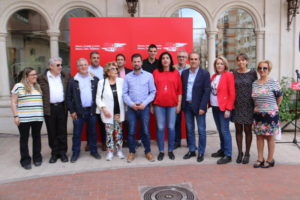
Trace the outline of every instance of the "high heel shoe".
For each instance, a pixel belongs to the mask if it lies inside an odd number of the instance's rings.
[[[276,166],[275,165],[275,161],[274,158],[271,162],[269,161],[264,162],[268,164],[266,166],[265,164],[261,166],[263,167],[261,168],[268,168]]]
[[[248,164],[249,162],[250,155],[248,154],[249,155],[245,155],[242,161],[242,164]]]
[[[242,161],[243,156],[243,152],[240,152],[238,155],[237,160],[236,158],[236,163],[240,164]]]
[[[264,166],[264,162],[266,161],[262,160],[264,161],[257,160],[257,162],[252,166],[255,168],[259,168],[263,166]]]

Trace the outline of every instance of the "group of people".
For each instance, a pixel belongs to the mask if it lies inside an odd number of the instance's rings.
[[[42,163],[40,130],[44,119],[47,127],[49,146],[51,150],[50,163],[54,163],[59,159],[63,162],[68,162],[67,149],[67,117],[69,112],[73,121],[72,154],[70,160],[73,163],[77,161],[80,155],[82,132],[86,122],[87,146],[91,154],[96,160],[101,158],[97,148],[97,133],[96,124],[100,123],[102,146],[107,148],[106,160],[111,161],[115,154],[121,159],[125,158],[123,151],[123,127],[126,127],[129,152],[127,156],[127,162],[133,162],[136,155],[136,127],[139,120],[140,126],[139,135],[144,147],[145,158],[151,162],[155,160],[151,152],[149,127],[150,113],[155,113],[158,153],[157,160],[162,161],[165,155],[165,127],[167,131],[167,155],[170,160],[175,160],[174,149],[180,147],[182,131],[181,125],[184,113],[186,125],[188,152],[182,157],[186,160],[196,156],[197,162],[203,162],[206,148],[206,117],[207,109],[211,107],[213,116],[220,139],[220,149],[210,156],[219,158],[216,164],[225,164],[232,161],[232,140],[229,127],[230,121],[235,123],[238,152],[236,162],[245,164],[249,163],[252,134],[252,125],[257,138],[258,161],[254,164],[255,168],[261,167],[266,168],[274,166],[275,162],[273,158],[275,145],[274,136],[279,133],[280,126],[278,108],[282,99],[282,95],[279,83],[268,76],[272,68],[272,63],[267,60],[259,62],[256,70],[247,69],[249,60],[246,54],[241,53],[236,58],[238,68],[230,73],[227,60],[221,56],[216,58],[214,64],[215,73],[211,76],[207,71],[200,66],[200,55],[195,52],[189,54],[183,50],[177,52],[178,65],[174,65],[173,58],[169,52],[162,52],[157,60],[157,45],[151,44],[148,48],[148,58],[143,60],[141,54],[133,54],[131,58],[132,70],[124,67],[127,58],[122,54],[116,55],[116,61],[108,62],[104,67],[100,67],[100,54],[95,51],[90,53],[90,66],[87,59],[81,57],[77,61],[78,72],[72,77],[62,71],[62,59],[58,57],[49,58],[49,68],[42,74],[38,76],[36,70],[30,67],[23,69],[22,78],[13,88],[11,105],[15,123],[18,127],[20,134],[20,142],[21,166],[26,169],[31,169],[31,157],[28,150],[28,139],[31,131],[33,142],[33,153],[32,158],[34,166],[40,166]],[[263,156],[264,138],[268,142],[268,156],[266,161]],[[245,132],[246,144],[246,149],[243,153],[243,132]],[[195,121],[198,128],[198,143],[195,139]]]

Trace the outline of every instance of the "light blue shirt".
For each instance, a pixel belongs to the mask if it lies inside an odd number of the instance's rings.
[[[104,71],[102,66],[101,68],[100,64],[98,67],[94,67],[90,65],[88,69],[88,71],[92,73],[100,80],[104,78],[103,75]]]
[[[191,70],[190,68],[189,70],[189,74],[187,86],[187,92],[186,101],[192,101],[192,91],[195,79],[197,75],[199,68],[199,67],[195,70],[194,74]]]
[[[138,74],[137,74],[133,71],[129,73],[125,76],[125,79],[123,89],[123,99],[126,104],[131,107],[135,104],[141,104],[141,103],[147,106],[148,104],[152,102],[155,96],[156,92],[156,88],[154,83],[154,79],[151,73],[141,70],[142,71]]]
[[[88,76],[84,77],[81,74],[77,73],[74,78],[76,80],[79,82],[80,94],[82,105],[84,107],[91,107],[92,105],[92,94],[91,81],[92,77],[88,74]]]
[[[184,70],[188,68],[187,67],[186,64],[184,67],[180,67],[179,64],[177,70],[179,71],[180,75],[181,75]]]

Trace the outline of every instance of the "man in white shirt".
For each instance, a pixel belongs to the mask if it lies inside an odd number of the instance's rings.
[[[49,68],[43,74],[38,77],[38,82],[40,86],[43,93],[43,104],[45,120],[48,134],[48,142],[51,149],[51,157],[48,163],[55,163],[59,157],[62,162],[68,162],[67,151],[67,108],[65,103],[67,86],[69,79],[71,78],[69,74],[62,72],[62,59],[59,57],[53,57],[49,59]]]

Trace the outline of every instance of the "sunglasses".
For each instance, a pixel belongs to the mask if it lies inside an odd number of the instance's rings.
[[[111,71],[118,71],[118,68],[110,68]]]
[[[56,67],[62,67],[62,64],[56,64]]]
[[[268,69],[268,67],[257,67],[257,71],[262,71],[260,70],[267,71]]]

